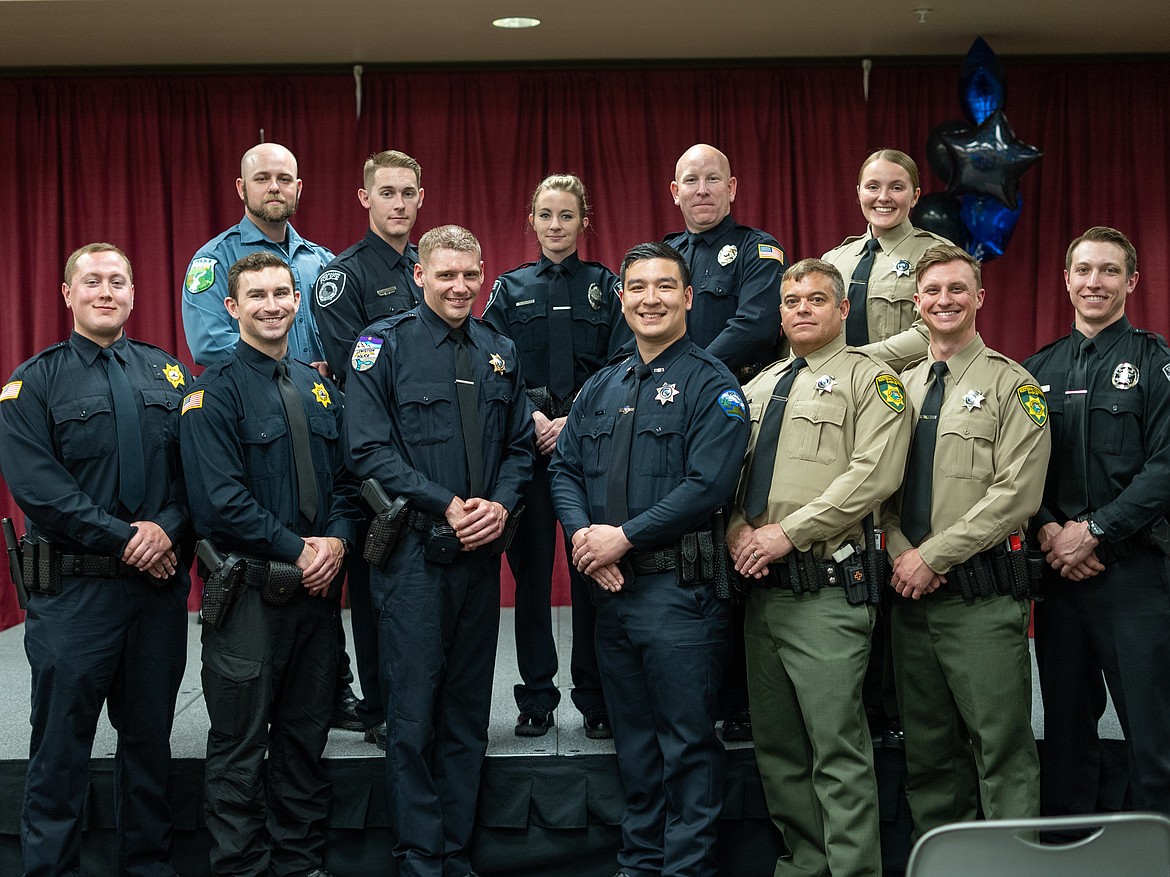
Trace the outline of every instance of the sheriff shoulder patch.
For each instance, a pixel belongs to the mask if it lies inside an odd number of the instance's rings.
[[[746,403],[741,394],[735,390],[726,390],[719,396],[717,401],[719,406],[729,418],[736,419],[746,423],[748,419]]]
[[[215,278],[215,268],[217,261],[212,258],[205,257],[194,259],[190,265],[185,280],[185,287],[187,291],[193,294],[204,292],[213,285]]]
[[[875,385],[878,395],[885,404],[894,411],[900,413],[904,411],[906,406],[905,390],[899,378],[892,374],[884,373],[875,378]]]
[[[23,381],[11,381],[3,386],[3,388],[0,392],[0,402],[5,401],[14,400],[18,398],[22,387]]]
[[[1016,393],[1018,399],[1025,412],[1038,426],[1042,427],[1048,422],[1048,411],[1044,394],[1040,387],[1034,384],[1024,384],[1017,388]]]
[[[181,416],[192,410],[201,408],[203,404],[204,390],[197,390],[184,397],[181,407]]]

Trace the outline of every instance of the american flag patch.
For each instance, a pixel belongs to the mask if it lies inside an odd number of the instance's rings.
[[[4,385],[0,393],[0,401],[14,400],[18,398],[22,387],[23,381],[12,381]]]
[[[184,397],[181,407],[181,415],[185,415],[190,410],[201,408],[203,403],[204,390],[197,390]]]
[[[760,259],[772,259],[784,263],[786,259],[784,251],[778,246],[763,244],[758,244],[758,251]]]

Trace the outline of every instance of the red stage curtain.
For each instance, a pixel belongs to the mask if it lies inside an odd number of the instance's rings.
[[[366,71],[359,115],[353,75],[340,73],[83,75],[0,78],[0,247],[12,260],[7,292],[0,299],[0,380],[29,355],[66,335],[71,325],[58,293],[64,259],[75,246],[103,238],[124,247],[134,264],[138,304],[129,333],[185,355],[177,292],[193,250],[242,215],[233,184],[242,152],[263,137],[289,146],[298,156],[306,190],[295,224],[304,235],[339,251],[362,236],[366,218],[356,199],[362,160],[380,148],[403,148],[421,161],[427,195],[419,230],[452,221],[469,226],[482,240],[489,278],[536,255],[524,222],[531,190],[545,173],[564,170],[580,173],[590,190],[595,215],[582,254],[614,265],[628,246],[682,227],[667,190],[677,156],[694,142],[709,141],[728,153],[740,184],[734,215],[774,233],[794,258],[820,254],[862,228],[854,191],[858,163],[874,147],[897,146],[920,158],[926,192],[942,188],[922,161],[927,134],[938,122],[958,117],[958,63],[875,63],[865,99],[861,63],[665,69]],[[1164,333],[1170,328],[1170,302],[1163,293],[1170,235],[1170,60],[1007,63],[1007,116],[1019,137],[1046,154],[1023,178],[1024,212],[1007,255],[984,271],[988,298],[979,323],[988,343],[1019,359],[1066,331],[1072,317],[1060,276],[1067,242],[1090,224],[1113,224],[1130,234],[1140,251],[1143,279],[1129,309],[1136,322]],[[10,587],[0,587],[0,628],[19,619]],[[0,512],[16,511],[5,493]]]

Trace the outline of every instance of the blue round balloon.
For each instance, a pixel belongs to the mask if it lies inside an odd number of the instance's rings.
[[[914,226],[931,232],[945,238],[960,247],[967,248],[968,233],[961,216],[961,206],[957,198],[940,192],[923,195],[911,212],[911,220]]]

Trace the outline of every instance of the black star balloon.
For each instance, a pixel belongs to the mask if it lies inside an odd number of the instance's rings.
[[[1027,168],[1043,155],[1040,150],[1017,139],[1002,110],[997,108],[974,132],[950,131],[939,133],[951,158],[951,173],[946,192],[953,195],[973,194],[993,197],[1013,211],[1017,208],[1019,178]]]

